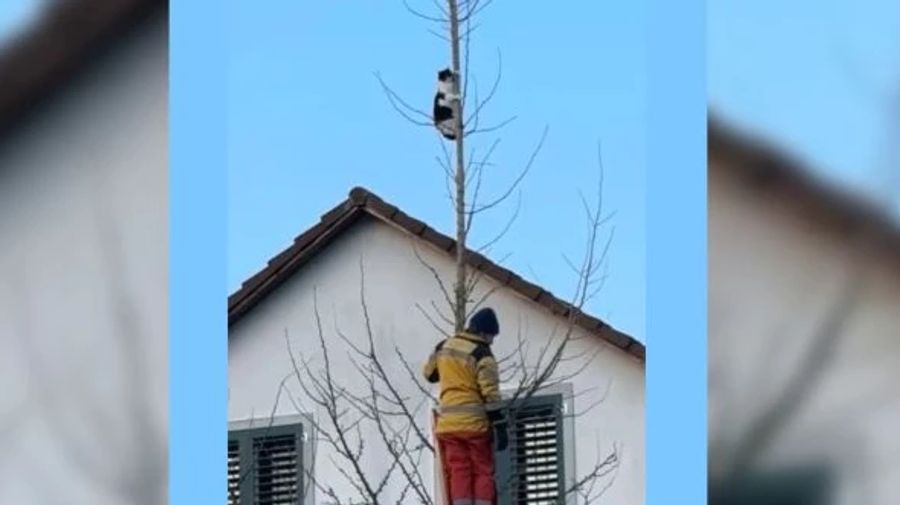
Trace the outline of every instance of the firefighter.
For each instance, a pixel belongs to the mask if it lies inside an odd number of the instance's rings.
[[[483,308],[471,317],[465,331],[440,342],[424,366],[424,376],[430,383],[440,383],[439,408],[435,431],[448,487],[449,505],[493,505],[495,501],[494,466],[492,431],[492,420],[498,420],[498,404],[500,400],[498,368],[490,346],[499,332],[499,323],[493,309]]]

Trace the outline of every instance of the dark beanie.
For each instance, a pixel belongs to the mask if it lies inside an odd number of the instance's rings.
[[[492,336],[499,334],[499,324],[495,312],[490,308],[483,308],[474,314],[469,321],[468,330],[469,332],[481,335]]]

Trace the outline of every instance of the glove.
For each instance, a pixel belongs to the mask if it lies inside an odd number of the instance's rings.
[[[493,424],[495,444],[496,451],[503,451],[507,449],[508,445],[508,433],[506,420],[501,422],[497,422]]]
[[[487,415],[492,427],[494,434],[495,446],[496,451],[502,451],[506,449],[508,445],[508,434],[506,416],[506,409],[500,408],[496,405],[489,405],[487,411]]]

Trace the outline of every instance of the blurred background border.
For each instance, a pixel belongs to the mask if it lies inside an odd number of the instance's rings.
[[[30,1],[26,15],[3,34],[0,61],[0,234],[0,365],[0,440],[5,448],[0,455],[0,503],[126,503],[154,505],[167,503],[168,331],[168,2],[135,0]]]

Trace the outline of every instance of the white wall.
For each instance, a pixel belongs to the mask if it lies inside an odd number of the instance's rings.
[[[166,502],[167,384],[167,248],[168,68],[167,19],[162,13],[66,89],[7,139],[0,140],[0,370],[0,503],[162,504]]]
[[[745,430],[749,419],[769,402],[797,370],[797,362],[809,352],[813,328],[820,323],[842,289],[849,263],[846,238],[777,193],[753,190],[725,169],[710,169],[709,195],[709,348],[710,362],[709,429],[711,444],[718,449],[711,454],[711,468],[727,457],[737,435]],[[812,395],[765,458],[772,465],[827,461],[840,472],[840,504],[868,503],[875,505],[895,503],[900,471],[900,435],[896,428],[900,412],[900,396],[895,392],[900,379],[900,263],[895,254],[882,251],[867,258],[870,274],[856,313],[851,318],[849,326],[821,380],[815,384]]]
[[[229,416],[232,421],[256,416],[265,420],[271,411],[280,380],[291,371],[284,335],[287,329],[295,351],[310,350],[315,344],[313,300],[313,288],[317,289],[319,306],[336,368],[343,378],[361,386],[345,356],[345,347],[334,334],[335,320],[344,333],[360,337],[363,329],[359,297],[360,276],[359,261],[362,256],[366,272],[366,293],[378,346],[382,354],[390,357],[394,344],[400,347],[418,369],[440,338],[435,329],[415,310],[415,303],[442,302],[443,298],[431,274],[416,260],[408,234],[370,218],[354,227],[231,328],[229,340]],[[594,337],[573,343],[572,353],[588,354],[594,349],[603,348],[598,357],[573,383],[576,392],[591,390],[575,399],[576,410],[591,404],[609,388],[606,400],[597,409],[576,419],[577,472],[587,471],[600,455],[605,456],[615,442],[621,445],[622,462],[616,480],[607,493],[604,503],[641,504],[644,498],[644,367],[640,362]],[[499,291],[491,301],[501,320],[501,333],[495,345],[495,355],[505,355],[514,347],[519,323],[535,354],[556,325],[566,324],[529,301],[508,291]],[[420,244],[420,252],[429,263],[439,268],[445,279],[452,279],[452,263],[447,255]],[[336,487],[342,478],[332,469],[326,455],[320,452],[318,476]],[[397,373],[395,382],[403,386],[406,394],[415,395],[416,390],[395,359],[389,367]],[[366,463],[373,473],[383,470],[386,453]],[[283,400],[277,408],[279,414],[295,413],[295,406]],[[303,397],[295,382],[287,385],[296,397]],[[427,414],[421,424],[429,426]],[[425,469],[430,479],[431,463]]]

